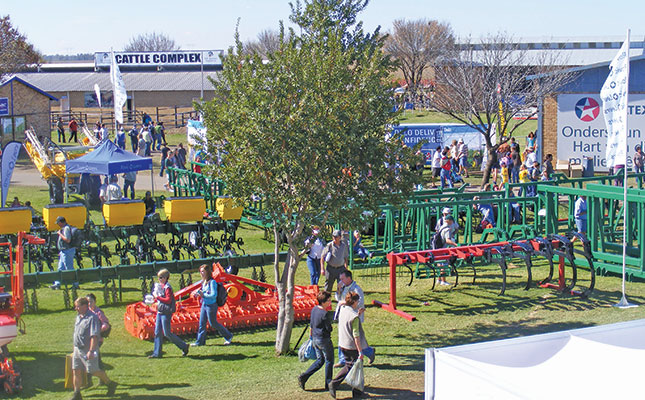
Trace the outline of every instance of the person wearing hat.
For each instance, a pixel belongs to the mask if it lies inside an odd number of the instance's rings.
[[[333,240],[326,245],[321,255],[320,267],[321,269],[321,274],[326,276],[325,289],[326,291],[333,292],[333,285],[339,278],[341,272],[347,269],[349,254],[349,250],[348,245],[345,240],[341,240],[342,234],[340,230],[334,230],[332,234]]]
[[[58,237],[57,246],[59,250],[59,256],[58,269],[59,271],[68,270],[73,270],[75,265],[73,265],[76,249],[72,243],[72,232],[71,227],[63,216],[57,216],[56,223],[60,228],[57,232]],[[55,281],[50,287],[55,290],[60,288],[60,281]]]
[[[442,211],[442,216],[438,219],[436,224],[435,227],[435,232],[439,232],[440,229],[444,223],[445,220],[447,216],[451,214],[452,212],[451,208],[447,207],[444,207]]]
[[[456,242],[456,234],[459,228],[459,226],[455,221],[453,216],[449,214],[444,217],[442,226],[437,230],[441,237],[443,243],[443,247],[453,246],[456,247],[459,245]],[[439,276],[438,281],[440,285],[445,286],[449,285],[445,276]]]

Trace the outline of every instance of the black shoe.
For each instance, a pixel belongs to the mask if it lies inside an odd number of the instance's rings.
[[[82,397],[80,392],[76,392],[75,390],[71,399],[72,400],[82,400]]]
[[[298,381],[299,385],[302,390],[305,390],[305,386],[306,380],[303,375],[299,375],[298,377]]]
[[[115,394],[116,386],[117,388],[117,383],[114,381],[109,381],[111,382],[107,383],[107,389],[106,396],[112,396]]]
[[[188,355],[190,347],[188,344],[183,351],[182,356],[182,357],[186,357]]]
[[[332,383],[331,385],[330,383],[329,388],[329,393],[332,398],[336,399],[336,390]]]

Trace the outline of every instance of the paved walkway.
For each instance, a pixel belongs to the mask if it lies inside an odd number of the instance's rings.
[[[47,183],[42,177],[39,171],[31,164],[27,165],[17,165],[13,173],[11,184],[19,186],[42,187],[48,187]],[[135,185],[135,194],[139,191],[152,190],[152,183],[149,170],[145,170],[143,171],[139,171]],[[156,194],[167,192],[163,187],[163,186],[166,181],[165,177],[159,177],[159,170],[154,170],[154,187]],[[120,186],[123,186],[123,180],[119,179]]]

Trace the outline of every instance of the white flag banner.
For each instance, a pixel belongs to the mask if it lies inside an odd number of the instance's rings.
[[[126,102],[127,98],[127,94],[123,79],[113,53],[112,52],[111,59],[111,64],[110,73],[111,81],[113,86],[114,108],[116,122],[123,123],[123,113],[122,108]]]
[[[602,87],[600,94],[603,104],[603,112],[607,130],[607,140],[606,155],[607,167],[613,167],[617,165],[626,165],[627,118],[628,85],[629,77],[629,39],[623,43],[619,52],[612,61],[609,67],[610,71],[607,79]]]
[[[96,82],[94,85],[94,89],[96,97],[98,102],[99,108],[101,108],[102,107],[101,102],[100,88],[98,84]]]

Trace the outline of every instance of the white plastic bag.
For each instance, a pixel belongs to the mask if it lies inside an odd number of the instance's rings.
[[[355,389],[362,391],[364,390],[364,381],[363,360],[359,358],[354,364],[346,376],[345,380],[349,385]]]

